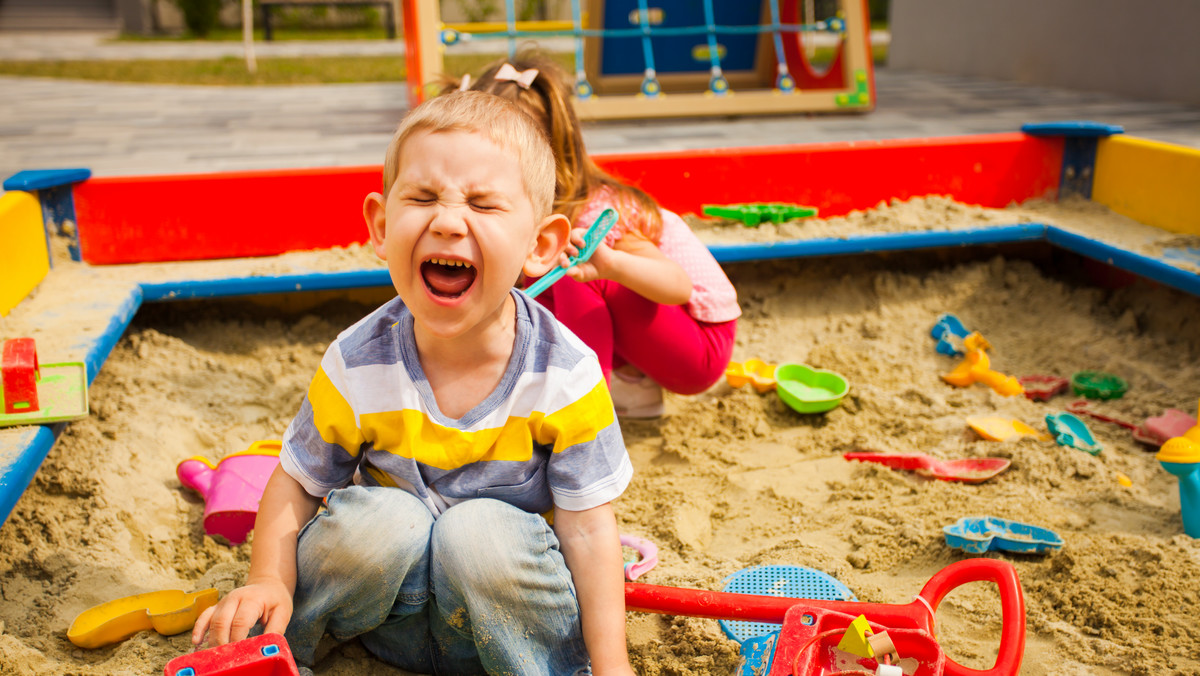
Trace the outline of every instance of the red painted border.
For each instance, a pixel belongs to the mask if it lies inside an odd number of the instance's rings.
[[[945,195],[966,203],[998,208],[1034,197],[1054,197],[1063,160],[1061,138],[1041,138],[1014,133],[978,136],[604,155],[595,158],[604,169],[645,189],[667,208],[682,213],[700,213],[702,205],[749,202],[788,202],[816,206],[825,217],[875,207],[879,202],[932,194]],[[368,239],[361,213],[364,196],[381,188],[381,166],[89,179],[76,187],[75,197],[82,258],[93,265],[276,255],[288,251],[343,246]]]
[[[947,195],[965,203],[997,208],[1035,197],[1052,197],[1056,194],[1062,162],[1062,138],[1038,138],[1019,133],[974,136],[685,151],[681,152],[603,155],[595,158],[599,165],[614,175],[640,186],[667,208],[680,213],[700,213],[702,205],[744,202],[788,202],[818,207],[821,216],[835,216],[876,206],[881,201],[933,194]]]
[[[377,166],[107,178],[92,178],[76,186],[74,195],[82,260],[94,264],[152,262],[277,255],[288,251],[341,246],[369,239],[361,211],[366,194],[381,191],[381,168]]]

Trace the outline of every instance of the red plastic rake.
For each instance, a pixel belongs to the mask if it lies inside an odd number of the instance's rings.
[[[1023,657],[1025,638],[1025,608],[1023,594],[1015,569],[1007,562],[990,559],[969,559],[951,564],[933,576],[911,603],[905,605],[784,598],[628,583],[624,586],[627,610],[716,619],[734,619],[783,625],[768,676],[823,676],[845,670],[874,669],[874,661],[867,658],[857,664],[838,663],[835,647],[839,637],[854,618],[863,614],[876,632],[886,629],[901,657],[914,658],[919,664],[912,676],[1017,676]],[[999,589],[1003,619],[998,657],[992,669],[978,670],[962,666],[944,655],[935,639],[934,628],[936,607],[954,588],[973,582],[994,582]]]

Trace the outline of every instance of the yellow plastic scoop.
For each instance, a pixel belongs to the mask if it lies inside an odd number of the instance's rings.
[[[113,600],[91,608],[78,615],[67,631],[67,638],[77,646],[84,648],[96,648],[121,641],[139,632],[152,629],[163,635],[174,635],[187,631],[193,627],[200,613],[217,603],[219,592],[214,587],[188,594],[180,590],[168,590],[145,593]]]
[[[1053,439],[1047,434],[1041,432],[1018,420],[995,417],[974,416],[967,418],[967,424],[981,436],[985,439],[995,441],[1005,441],[1025,437],[1029,437],[1044,441],[1049,441]]]

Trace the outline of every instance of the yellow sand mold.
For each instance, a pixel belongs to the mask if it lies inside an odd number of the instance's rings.
[[[95,648],[118,642],[138,632],[152,629],[163,635],[175,635],[191,629],[202,612],[217,602],[220,593],[214,587],[188,594],[180,590],[155,591],[117,599],[94,607],[78,615],[68,630],[67,637],[75,645],[84,648]]]

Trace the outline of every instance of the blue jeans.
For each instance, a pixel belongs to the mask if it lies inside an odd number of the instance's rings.
[[[358,636],[365,647],[382,660],[406,670],[430,674],[591,674],[588,655],[583,641],[575,589],[552,529],[541,516],[525,512],[498,500],[479,498],[455,505],[436,519],[418,499],[401,489],[353,486],[330,492],[324,508],[300,531],[297,555],[297,579],[293,614],[285,635],[299,664],[312,665],[318,642],[326,632],[341,642]]]

